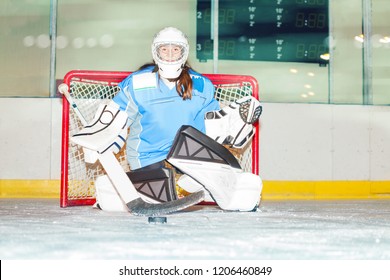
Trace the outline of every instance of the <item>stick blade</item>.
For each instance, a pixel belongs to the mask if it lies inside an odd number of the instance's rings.
[[[179,211],[199,203],[204,200],[205,195],[203,190],[196,192],[191,194],[183,198],[176,200],[166,202],[162,203],[153,204],[145,202],[142,198],[138,198],[134,200],[127,203],[126,205],[131,214],[138,216],[155,216],[167,214]]]

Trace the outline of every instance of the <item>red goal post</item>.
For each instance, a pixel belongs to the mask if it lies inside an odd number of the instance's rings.
[[[85,164],[82,148],[70,142],[69,138],[83,127],[76,114],[71,109],[67,100],[63,96],[62,127],[61,175],[60,207],[91,205],[95,202],[94,180],[105,172],[99,163],[91,164]],[[103,102],[107,102],[115,95],[118,90],[118,84],[132,72],[111,71],[73,70],[67,73],[64,78],[64,83],[68,85],[71,96],[84,117],[87,121],[91,121],[99,105]],[[255,78],[251,76],[226,74],[202,74],[211,80],[215,87],[215,95],[221,106],[223,107],[236,100],[247,95],[251,95],[258,99],[258,84]],[[249,171],[255,174],[259,174],[259,126],[257,121],[255,124],[256,131],[251,144],[246,147],[244,152],[235,154],[242,167],[245,171]],[[129,170],[126,158],[125,150],[124,148],[118,153],[117,157],[124,169]]]

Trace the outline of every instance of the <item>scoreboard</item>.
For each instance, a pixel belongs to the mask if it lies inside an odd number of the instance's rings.
[[[271,61],[316,63],[323,64],[328,63],[320,58],[320,54],[329,53],[329,33],[328,0],[219,0],[218,53],[219,59],[226,60]],[[197,58],[201,61],[206,61],[213,58],[213,41],[211,37],[212,21],[211,0],[197,0]]]

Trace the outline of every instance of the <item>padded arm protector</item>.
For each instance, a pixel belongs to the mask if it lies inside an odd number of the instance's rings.
[[[72,136],[71,141],[85,148],[102,153],[108,150],[110,150],[116,153],[125,145],[128,129],[128,117],[126,112],[120,110],[118,105],[114,102],[111,102],[106,105],[100,105],[92,122],[76,134]]]
[[[205,117],[206,133],[207,135],[216,141],[221,144],[233,146],[235,148],[243,148],[253,137],[255,130],[253,125],[259,118],[262,111],[262,107],[259,101],[255,98],[251,96],[246,96],[234,102],[220,110],[206,113]]]

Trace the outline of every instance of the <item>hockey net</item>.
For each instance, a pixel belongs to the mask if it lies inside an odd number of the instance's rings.
[[[99,162],[92,164],[85,163],[83,149],[79,146],[74,144],[69,141],[70,137],[82,129],[82,125],[77,116],[70,107],[69,102],[63,97],[62,134],[61,181],[60,207],[91,205],[95,202],[95,190],[94,183],[96,178],[105,173]],[[89,123],[93,118],[99,105],[105,102],[109,102],[119,90],[118,84],[132,72],[79,71],[71,71],[65,75],[64,82],[68,85],[70,93],[79,110]],[[242,97],[251,95],[258,99],[258,85],[256,80],[250,76],[222,74],[203,74],[211,80],[215,87],[215,96],[222,107]],[[259,136],[258,127],[256,127],[256,131],[251,143],[242,152],[232,151],[242,166],[243,170],[258,174],[259,162]],[[126,159],[125,146],[116,156],[126,172],[130,170]]]

